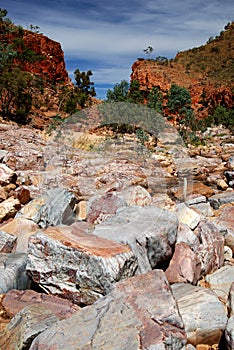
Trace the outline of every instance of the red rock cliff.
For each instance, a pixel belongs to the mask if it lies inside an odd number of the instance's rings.
[[[139,81],[141,90],[146,98],[148,94],[153,87],[159,87],[165,96],[167,92],[170,88],[172,83],[174,83],[189,90],[191,95],[192,102],[192,106],[195,111],[197,116],[201,118],[206,117],[208,114],[210,109],[223,101],[227,107],[232,108],[233,102],[231,87],[227,86],[218,86],[207,79],[206,75],[198,72],[196,73],[191,73],[186,70],[186,67],[181,64],[174,62],[168,62],[168,64],[161,64],[152,60],[140,60],[134,62],[132,66],[131,81],[135,80]]]
[[[59,82],[69,83],[70,80],[65,66],[64,55],[61,45],[57,42],[41,34],[39,34],[29,31],[25,30],[23,35],[24,45],[38,54],[44,56],[45,58],[36,62],[27,62],[23,63],[23,69],[34,74],[39,75],[49,81],[54,83]]]

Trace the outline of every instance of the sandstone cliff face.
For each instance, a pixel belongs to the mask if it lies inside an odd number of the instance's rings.
[[[215,83],[208,80],[205,74],[197,72],[197,73],[189,72],[184,65],[174,62],[170,62],[166,65],[152,60],[148,60],[138,59],[132,66],[131,81],[137,80],[140,84],[140,89],[145,97],[146,99],[150,91],[153,87],[159,87],[165,97],[173,82],[174,83],[189,90],[191,95],[192,103],[192,107],[195,111],[197,116],[201,118],[208,116],[210,110],[214,107],[221,103],[226,105],[228,108],[232,108],[233,102],[231,87],[227,86],[218,86]]]
[[[39,75],[48,80],[54,83],[59,82],[69,83],[68,74],[66,70],[64,58],[64,54],[62,49],[60,43],[57,42],[41,34],[34,33],[30,31],[25,30],[23,35],[24,45],[38,54],[44,56],[45,58],[35,63],[33,62],[27,62],[23,63],[23,69],[34,74]]]

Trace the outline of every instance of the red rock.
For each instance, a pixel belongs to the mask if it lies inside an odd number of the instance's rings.
[[[39,304],[49,310],[53,313],[60,319],[64,319],[71,316],[80,308],[76,305],[75,305],[69,301],[55,296],[43,294],[44,293],[38,293],[32,290],[18,291],[20,290],[10,290],[5,296],[2,302],[2,304],[9,317],[13,317],[21,310],[25,307],[34,304]]]
[[[186,243],[182,242],[176,244],[174,253],[169,266],[165,272],[167,278],[170,284],[175,283],[189,283],[196,284],[200,276],[201,268],[201,264],[197,256]]]
[[[22,186],[22,187],[17,188],[16,192],[15,193],[16,198],[18,198],[18,200],[19,200],[21,204],[26,204],[31,200],[30,191],[26,188]]]

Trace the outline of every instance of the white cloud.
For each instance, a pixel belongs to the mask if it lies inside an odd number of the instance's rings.
[[[43,0],[39,2],[35,0],[1,0],[1,7],[7,9],[10,17],[16,23],[25,26],[31,24],[38,25],[44,34],[61,43],[68,64],[69,75],[74,75],[70,63],[76,61],[94,72],[93,81],[98,84],[112,84],[124,79],[128,80],[131,72],[131,66],[138,57],[144,57],[143,49],[150,45],[154,48],[153,57],[160,56],[174,57],[177,51],[181,51],[204,44],[210,36],[217,36],[228,21],[232,21],[233,9],[233,0],[209,0],[205,1],[197,0],[186,1],[182,0],[144,0],[111,0],[100,0],[96,2],[89,0],[71,0],[67,2],[63,0]]]

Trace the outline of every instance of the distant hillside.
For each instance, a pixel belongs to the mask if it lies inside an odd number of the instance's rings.
[[[185,66],[187,71],[192,75],[196,75],[197,72],[201,73],[205,75],[207,80],[210,80],[217,85],[234,85],[234,22],[225,26],[225,30],[220,33],[221,34],[213,38],[209,38],[206,44],[183,52],[179,52],[175,57],[174,61]]]
[[[227,109],[228,111],[233,110],[234,102],[233,98],[234,86],[234,22],[225,26],[225,30],[220,33],[216,38],[209,38],[206,44],[183,52],[179,52],[174,59],[168,60],[164,58],[148,59],[139,59],[132,64],[131,82],[138,81],[141,94],[147,103],[150,92],[156,86],[163,95],[163,112],[165,116],[171,116],[171,111],[166,108],[167,102],[167,95],[172,85],[175,84],[186,89],[190,92],[192,104],[191,106],[195,113],[196,118],[203,119],[214,114],[217,107],[221,106]]]

